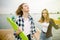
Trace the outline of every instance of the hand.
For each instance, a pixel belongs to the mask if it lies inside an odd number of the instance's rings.
[[[60,28],[60,25],[57,26]]]
[[[22,28],[20,27],[19,26],[17,32],[16,30],[16,35],[17,35],[22,32]]]
[[[36,33],[32,35],[34,36],[33,37],[37,40],[39,40],[40,35],[40,31],[37,27],[36,29]]]

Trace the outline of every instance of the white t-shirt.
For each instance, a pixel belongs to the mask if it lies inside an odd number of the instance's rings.
[[[41,30],[46,33],[48,29],[49,23],[45,22],[44,22],[42,23],[41,24]]]
[[[24,19],[24,33],[27,35],[29,35],[31,30],[30,26],[31,28],[31,25],[29,19],[27,18],[28,19]]]
[[[40,30],[41,30],[46,33],[48,29],[49,24],[50,23],[44,22],[43,23],[35,21],[35,26]]]

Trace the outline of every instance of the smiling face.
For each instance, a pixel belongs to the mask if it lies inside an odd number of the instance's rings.
[[[42,15],[45,19],[46,18],[48,17],[48,13],[45,9],[42,13]]]
[[[22,11],[27,12],[29,12],[29,7],[26,3],[22,6],[22,8],[23,6]]]
[[[45,22],[43,21],[49,22],[49,14],[47,9],[43,9],[42,12],[40,22]]]

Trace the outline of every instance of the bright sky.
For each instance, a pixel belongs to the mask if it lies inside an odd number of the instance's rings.
[[[30,12],[33,13],[39,13],[45,8],[49,10],[49,12],[55,12],[60,11],[60,0],[0,0],[0,12],[3,13],[15,13],[15,11],[20,4],[24,2],[24,3],[28,3],[28,4],[30,8]]]

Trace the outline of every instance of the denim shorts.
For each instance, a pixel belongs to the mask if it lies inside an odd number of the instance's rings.
[[[46,38],[46,33],[41,32],[40,36],[40,40],[52,40],[52,37]]]

